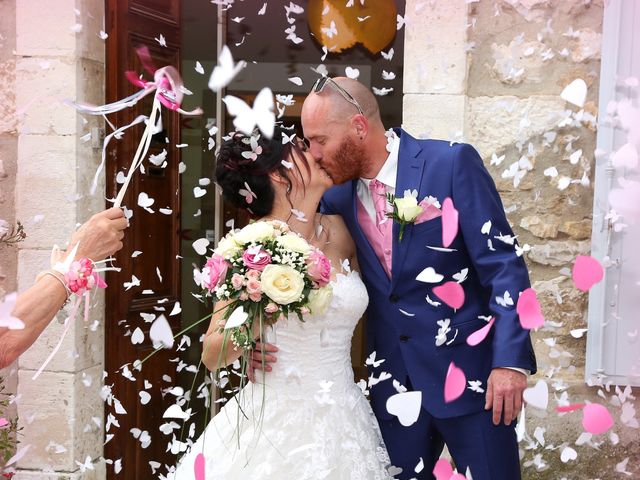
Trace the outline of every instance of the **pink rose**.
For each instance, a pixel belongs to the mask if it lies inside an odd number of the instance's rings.
[[[245,291],[244,291],[239,295],[239,299],[242,301],[245,301],[249,299],[249,294]]]
[[[240,290],[244,284],[244,276],[241,275],[237,273],[234,273],[231,280],[232,285],[235,290]]]
[[[248,270],[245,274],[247,279],[250,280],[259,280],[261,275],[260,271],[256,270]]]
[[[265,308],[265,312],[269,314],[272,314],[276,312],[279,308],[275,303],[271,302],[269,302]]]
[[[93,265],[90,259],[82,258],[71,263],[69,271],[65,275],[66,282],[70,290],[74,293],[87,289],[91,289],[95,283],[95,279],[93,276]]]
[[[212,291],[223,282],[226,276],[229,264],[221,255],[215,254],[210,258],[208,259],[203,270],[203,287],[211,291]]]
[[[252,301],[257,302],[261,300],[262,296],[262,291],[260,281],[252,279],[247,282],[246,290],[249,295],[249,297]]]
[[[329,283],[331,275],[331,265],[330,261],[323,253],[318,250],[315,250],[311,252],[307,261],[308,266],[307,269],[307,273],[309,277],[317,286],[322,287],[326,286]]]
[[[243,261],[245,265],[250,269],[261,271],[269,264],[271,263],[271,255],[264,250],[251,248],[246,250],[243,254]]]

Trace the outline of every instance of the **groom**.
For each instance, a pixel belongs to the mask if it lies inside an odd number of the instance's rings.
[[[528,331],[521,328],[515,306],[520,293],[530,286],[525,261],[516,253],[514,237],[493,182],[476,150],[469,145],[436,140],[417,140],[401,129],[385,132],[376,99],[366,87],[353,79],[323,77],[317,81],[302,108],[302,124],[311,152],[336,185],[326,193],[321,206],[325,214],[341,214],[356,243],[359,263],[369,294],[367,333],[368,348],[383,362],[369,372],[376,379],[385,371],[393,376],[372,386],[370,398],[393,464],[404,469],[398,478],[432,478],[432,469],[446,444],[460,473],[469,469],[475,480],[512,480],[521,478],[515,420],[521,408],[528,375],[536,372],[536,362]],[[449,196],[459,213],[459,232],[447,250],[442,246],[442,216],[406,226],[401,242],[399,224],[385,217],[387,193],[403,197],[405,190],[417,190],[419,201],[431,195],[441,203]],[[409,391],[421,391],[421,409],[416,423],[405,427],[387,408],[387,399],[399,391],[393,379]],[[459,398],[446,403],[444,393],[445,378],[452,362],[466,374],[467,387]],[[454,280],[464,288],[464,304],[455,311],[433,292],[435,286]],[[467,336],[487,325],[489,315],[496,320],[486,338],[476,346],[466,344]],[[430,266],[426,273],[426,282],[415,279]]]

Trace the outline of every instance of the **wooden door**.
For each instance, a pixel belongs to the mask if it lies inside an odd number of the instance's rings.
[[[175,350],[159,352],[143,365],[141,373],[132,368],[133,362],[146,356],[152,349],[149,333],[149,316],[164,313],[175,333],[180,321],[180,315],[168,316],[180,294],[179,236],[180,232],[180,183],[177,165],[180,161],[180,150],[174,147],[180,143],[179,115],[162,109],[163,131],[154,136],[149,154],[157,154],[166,149],[167,168],[156,167],[145,160],[145,173],[136,172],[123,203],[133,214],[124,241],[124,247],[116,256],[116,265],[123,270],[106,276],[109,287],[106,291],[105,360],[107,375],[105,382],[127,412],[118,414],[113,406],[106,406],[106,415],[113,414],[119,423],[119,428],[112,426],[106,433],[105,457],[115,462],[119,460],[122,470],[116,474],[114,465],[108,466],[108,477],[129,480],[158,477],[151,473],[150,462],[172,465],[176,458],[167,451],[167,437],[159,431],[164,410],[176,400],[172,395],[165,395],[161,390],[172,386],[171,380],[176,370],[176,363],[169,361],[177,356]],[[107,0],[107,103],[123,98],[138,90],[124,76],[125,71],[132,70],[148,77],[135,52],[136,46],[147,45],[157,67],[180,64],[180,2],[175,0]],[[118,172],[126,172],[139,141],[143,126],[138,126],[127,131],[122,139],[112,141],[106,170],[107,198],[115,198],[119,186],[115,180]],[[138,115],[149,115],[152,99],[148,98],[132,108],[125,109],[109,119],[119,127],[128,124]],[[153,214],[137,206],[139,195],[142,191],[154,199]],[[152,442],[146,447],[132,434],[131,429],[148,432]],[[138,326],[144,332],[144,342],[134,345],[127,333],[133,332]],[[135,275],[141,285],[125,289],[124,282],[131,282]],[[121,366],[127,365],[133,376],[129,379],[121,374]],[[142,390],[148,392],[152,398],[145,405],[139,394]],[[172,210],[170,214],[160,213],[160,208]],[[134,257],[134,251],[143,252]],[[165,473],[164,465],[158,471]]]

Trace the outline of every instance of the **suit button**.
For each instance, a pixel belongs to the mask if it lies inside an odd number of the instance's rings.
[[[399,297],[395,294],[391,294],[389,298],[392,303],[397,303],[399,299]]]
[[[410,337],[409,337],[406,335],[400,335],[399,340],[404,343],[408,341]]]

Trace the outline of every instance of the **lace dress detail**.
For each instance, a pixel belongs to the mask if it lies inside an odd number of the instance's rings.
[[[259,373],[257,383],[248,385],[223,407],[208,425],[203,434],[181,460],[175,473],[167,475],[170,480],[192,480],[194,476],[194,460],[198,453],[204,453],[206,480],[263,479],[294,480],[385,480],[394,478],[387,472],[390,462],[375,416],[360,388],[354,383],[350,355],[353,331],[368,302],[367,291],[357,272],[339,276],[332,282],[334,297],[324,316],[308,317],[304,323],[295,318],[279,322],[267,334],[267,341],[279,346],[278,359],[271,372]],[[238,418],[239,404],[247,417]]]

